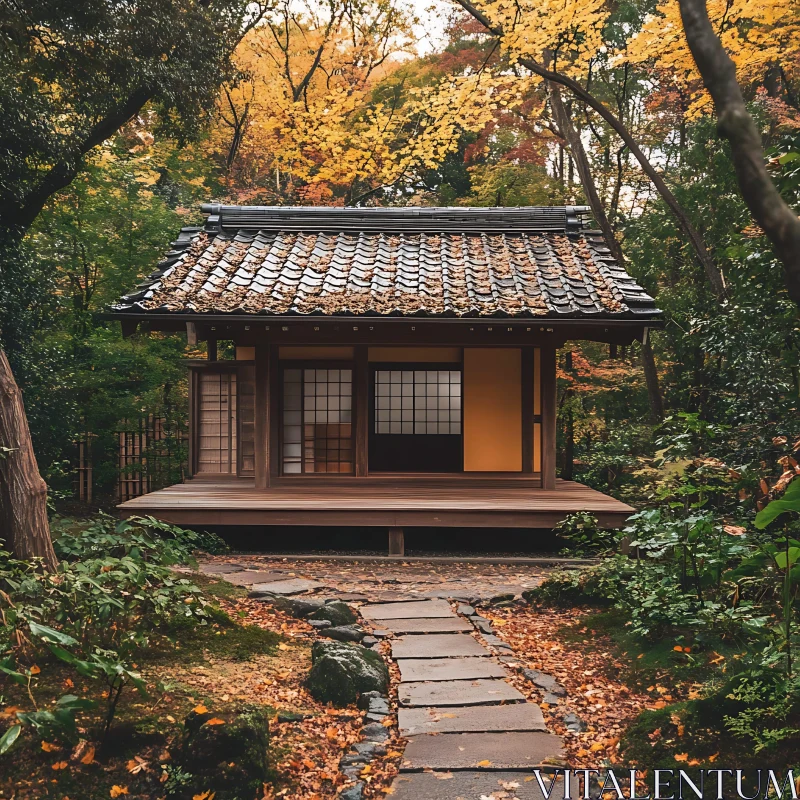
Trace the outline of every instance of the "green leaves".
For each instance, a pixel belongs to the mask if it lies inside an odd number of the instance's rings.
[[[78,644],[77,640],[67,634],[44,625],[31,621],[29,624],[31,634],[41,639],[49,644],[52,643],[67,646],[74,646]]]
[[[96,707],[96,703],[91,700],[78,698],[74,695],[64,695],[57,702],[54,710],[41,710],[33,712],[18,712],[17,717],[22,723],[32,726],[42,738],[53,737],[59,737],[71,742],[77,740],[77,728],[74,715],[79,711],[91,710]]]
[[[789,485],[782,497],[771,501],[768,505],[757,514],[755,520],[756,527],[760,529],[764,529],[784,513],[796,513],[800,514],[800,479],[795,479]]]
[[[21,730],[21,725],[17,724],[9,728],[0,739],[0,755],[5,754],[16,741],[20,734]]]

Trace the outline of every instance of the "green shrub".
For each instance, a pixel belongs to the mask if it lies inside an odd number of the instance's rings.
[[[589,512],[578,512],[569,515],[556,526],[555,530],[559,537],[567,541],[570,545],[561,553],[568,555],[587,557],[595,556],[613,551],[616,547],[619,536],[618,531],[601,529],[596,518]]]

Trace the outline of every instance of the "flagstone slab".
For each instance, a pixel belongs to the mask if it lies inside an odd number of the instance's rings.
[[[509,683],[499,679],[479,679],[475,680],[464,680],[402,683],[398,688],[399,705],[409,707],[444,706],[490,705],[505,702],[525,702],[525,697]]]
[[[461,658],[402,659],[398,663],[402,682],[471,680],[485,678],[506,678],[506,672],[502,666],[493,660],[480,657],[466,657]]]
[[[248,586],[254,584],[278,582],[284,582],[291,579],[291,576],[274,571],[252,570],[245,570],[224,574],[224,580],[239,586]]]
[[[399,637],[392,641],[392,657],[396,659],[441,658],[479,656],[490,656],[490,652],[472,637],[466,634],[453,633],[449,634],[408,635]]]
[[[501,733],[473,733],[425,734],[411,737],[404,753],[400,768],[401,772],[416,771],[429,768],[442,770],[481,769],[495,770],[532,768],[563,763],[563,752],[560,738],[545,732],[505,732]]]
[[[200,564],[198,569],[201,573],[211,575],[220,575],[242,571],[246,569],[245,564],[227,563],[208,563],[204,564]]]
[[[381,620],[380,625],[396,634],[454,633],[463,632],[469,632],[473,630],[472,624],[455,616],[451,618],[426,618]]]
[[[391,800],[481,800],[481,798],[518,798],[518,800],[544,800],[544,796],[534,774],[530,772],[475,771],[431,772],[406,773],[398,776],[392,784]],[[540,776],[550,797],[556,800],[564,796],[564,777],[559,775],[551,792],[550,790],[551,776],[543,772]],[[577,793],[573,792],[571,796],[576,797]]]
[[[288,578],[290,579],[254,584],[251,588],[251,593],[257,593],[283,595],[288,595],[297,594],[319,588],[325,585],[312,580],[301,578]]]
[[[531,703],[514,703],[505,705],[485,706],[402,708],[398,709],[398,723],[401,735],[405,737],[427,733],[501,732],[510,731],[545,731],[546,727],[541,710],[538,705]]]
[[[360,611],[365,619],[379,620],[425,618],[433,618],[454,617],[455,615],[449,604],[444,600],[418,600],[414,601],[405,601],[390,603],[369,604],[362,607]]]

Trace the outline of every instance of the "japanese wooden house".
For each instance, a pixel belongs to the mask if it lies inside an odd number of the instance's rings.
[[[125,331],[186,331],[190,343],[207,341],[208,359],[190,361],[190,480],[122,503],[120,513],[147,513],[182,525],[381,526],[390,530],[390,552],[402,552],[404,527],[551,528],[570,512],[588,510],[608,526],[619,526],[633,509],[601,493],[556,477],[556,351],[569,340],[584,339],[625,345],[644,338],[661,317],[651,297],[615,263],[600,233],[584,228],[585,207],[519,208],[415,208],[239,207],[204,205],[205,226],[183,229],[155,273],[112,309]],[[223,343],[233,357],[218,358]]]

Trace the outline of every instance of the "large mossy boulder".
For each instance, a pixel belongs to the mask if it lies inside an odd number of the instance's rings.
[[[383,695],[388,693],[389,676],[388,669],[378,653],[356,644],[333,641],[317,641],[312,648],[312,667],[306,682],[307,687],[314,698],[323,703],[330,702],[337,706],[343,706],[354,703],[362,693],[377,691]]]
[[[357,620],[357,617],[353,610],[343,601],[336,600],[325,604],[309,615],[309,619],[318,620],[328,620],[333,627],[353,625]]]
[[[216,800],[249,800],[256,797],[264,784],[270,779],[268,763],[269,729],[266,708],[254,705],[243,705],[230,712],[218,713],[191,711],[185,721],[185,734],[177,750],[173,752],[173,760],[181,769],[181,787],[171,796],[179,798],[191,798],[203,792],[213,792]]]

